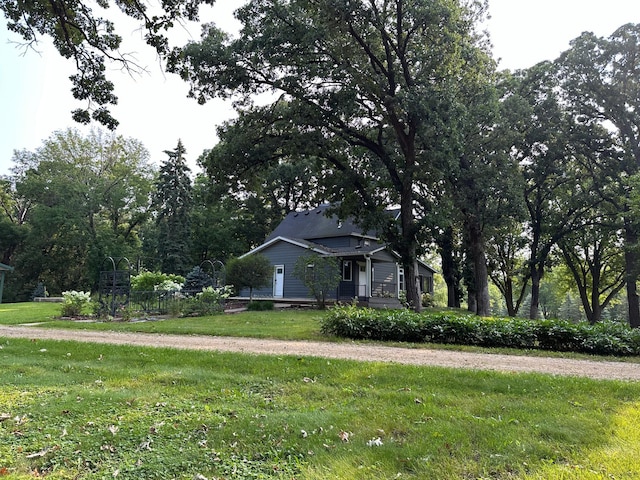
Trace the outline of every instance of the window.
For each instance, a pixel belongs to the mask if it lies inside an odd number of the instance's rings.
[[[342,263],[342,280],[345,281],[350,282],[353,280],[352,273],[352,262],[349,260],[344,260]]]
[[[421,291],[424,293],[433,293],[433,278],[430,276],[424,276],[420,275],[420,281]]]
[[[403,267],[399,267],[398,272],[398,277],[399,291],[405,291],[406,289],[405,280],[404,269]]]

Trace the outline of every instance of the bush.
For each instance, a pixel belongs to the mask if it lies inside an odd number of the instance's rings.
[[[214,287],[214,279],[198,266],[196,266],[187,275],[182,286],[183,290],[188,291],[202,291],[205,287]]]
[[[247,310],[252,311],[264,311],[273,310],[274,308],[274,302],[272,301],[268,301],[264,300],[266,301],[252,301],[247,304]]]
[[[185,278],[178,275],[144,271],[137,275],[131,277],[131,289],[135,291],[152,291],[156,290],[158,286],[168,281],[181,285],[185,282]]]
[[[224,312],[224,300],[230,297],[233,289],[229,285],[221,288],[207,287],[193,297],[188,299],[183,300],[182,313],[183,316],[202,316],[218,314]]]
[[[65,317],[73,317],[81,315],[85,309],[91,305],[91,297],[89,292],[69,291],[65,291],[63,294],[63,301],[61,309],[61,315]]]
[[[604,355],[640,355],[640,331],[619,323],[603,322],[595,325],[556,320],[535,321],[517,318],[483,318],[468,314],[448,312],[418,314],[407,310],[377,310],[369,308],[359,308],[354,305],[338,305],[325,314],[321,326],[322,333],[346,338],[388,341],[423,342],[528,349],[567,351]]]

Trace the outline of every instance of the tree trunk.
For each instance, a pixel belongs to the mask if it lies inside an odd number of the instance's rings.
[[[504,291],[502,292],[504,297],[507,310],[507,315],[510,317],[515,317],[517,314],[517,310],[514,303],[513,296],[513,283],[511,279],[507,278],[504,283]]]
[[[401,198],[401,209],[400,216],[402,235],[398,247],[399,251],[405,271],[405,278],[406,298],[410,308],[416,312],[422,312],[422,301],[420,288],[418,263],[417,259],[418,245],[418,241],[416,235],[416,229],[413,206],[413,199],[412,184],[408,181],[404,188],[403,194]]]
[[[625,265],[626,287],[628,306],[629,320],[629,324],[632,328],[636,328],[640,327],[640,306],[638,300],[638,296],[636,283],[638,278],[638,268],[639,260],[637,250],[638,235],[630,221],[625,218]]]
[[[460,286],[459,269],[455,257],[453,234],[453,228],[447,227],[443,234],[438,237],[437,242],[440,249],[440,253],[442,265],[442,274],[447,286],[447,306],[453,308],[460,308],[461,291]]]
[[[529,318],[534,320],[539,318],[539,314],[540,286],[540,284],[544,271],[542,266],[538,267],[537,263],[532,263],[530,268],[531,278],[531,300],[530,305]]]
[[[467,231],[468,252],[470,256],[472,272],[475,288],[475,313],[480,316],[490,316],[490,303],[488,273],[482,232],[480,224],[472,217],[465,222],[465,227]]]

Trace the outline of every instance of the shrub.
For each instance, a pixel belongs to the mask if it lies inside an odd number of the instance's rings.
[[[85,309],[91,305],[91,297],[89,292],[73,291],[65,291],[63,294],[63,301],[61,309],[61,315],[67,317],[72,317],[81,315]]]
[[[528,349],[567,351],[604,355],[640,355],[640,331],[618,323],[604,322],[594,325],[556,320],[535,321],[517,318],[483,318],[472,315],[449,312],[417,314],[408,310],[376,310],[369,308],[359,308],[354,305],[338,305],[325,314],[321,326],[322,333],[346,338],[388,341],[425,342]]]
[[[182,316],[203,316],[221,313],[224,311],[224,300],[230,296],[232,292],[232,287],[226,286],[221,288],[207,287],[193,297],[183,301]]]
[[[202,291],[203,288],[210,287],[214,286],[214,282],[213,278],[209,275],[200,267],[196,266],[187,275],[181,288],[186,291]]]
[[[259,288],[268,286],[271,282],[273,277],[273,267],[268,258],[258,253],[240,258],[234,258],[228,263],[227,272],[227,281],[235,287],[238,292],[244,288],[248,288],[250,302],[253,297],[253,290]]]
[[[135,291],[152,291],[157,290],[157,286],[163,284],[163,282],[169,281],[181,285],[185,282],[185,278],[174,274],[166,274],[158,272],[152,272],[144,271],[137,275],[131,277],[131,289]]]
[[[273,310],[274,308],[274,302],[265,300],[263,301],[252,301],[247,304],[247,310],[252,311],[264,311]]]

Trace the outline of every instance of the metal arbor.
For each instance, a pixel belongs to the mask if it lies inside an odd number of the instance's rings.
[[[200,265],[201,269],[206,272],[205,267],[206,266],[210,267],[211,271],[209,275],[212,279],[214,288],[220,288],[226,286],[226,270],[224,265],[222,261],[217,260],[213,261],[209,260],[204,260]]]
[[[129,260],[124,257],[119,258],[107,257],[103,262],[103,267],[100,273],[99,290],[99,305],[112,316],[116,316],[117,312],[128,306],[130,297],[131,285],[131,266]],[[111,269],[106,268],[111,267]]]

